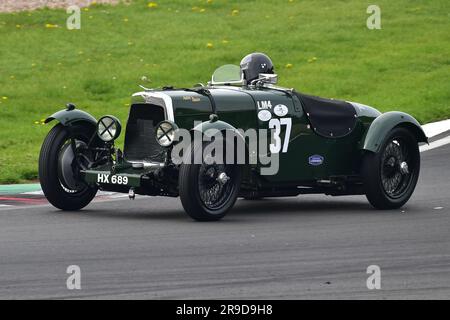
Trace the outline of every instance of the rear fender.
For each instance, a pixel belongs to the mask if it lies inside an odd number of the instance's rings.
[[[360,149],[374,152],[378,152],[383,142],[390,131],[396,127],[404,127],[410,130],[415,135],[418,142],[423,142],[428,143],[428,139],[423,130],[419,122],[411,116],[405,113],[396,111],[392,111],[383,114],[377,117],[371,124],[360,144]]]

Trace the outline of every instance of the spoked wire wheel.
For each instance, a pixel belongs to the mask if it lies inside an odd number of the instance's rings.
[[[379,152],[375,153],[366,153],[363,158],[361,173],[366,195],[369,201],[375,208],[382,209],[392,209],[399,208],[405,204],[411,196],[416,186],[420,170],[420,155],[417,140],[413,133],[407,129],[399,127],[392,130],[388,134],[380,148]]]
[[[220,164],[214,164],[210,165],[206,164],[202,164],[199,169],[198,178],[198,184],[199,196],[205,207],[211,210],[218,210],[229,201],[230,196],[232,196],[234,192],[235,184],[234,182],[236,174],[230,165]]]
[[[223,218],[226,214],[233,206],[237,198],[239,192],[241,181],[241,168],[238,164],[215,163],[207,158],[202,160],[201,164],[195,164],[191,161],[185,161],[191,159],[196,152],[202,152],[207,144],[201,144],[198,146],[191,146],[191,152],[185,158],[184,163],[180,166],[179,179],[179,192],[182,204],[189,216],[198,221],[215,221]],[[226,146],[228,142],[223,142]]]
[[[402,196],[410,183],[414,169],[412,166],[417,164],[411,159],[409,149],[411,148],[406,141],[398,137],[391,140],[387,145],[383,153],[381,160],[381,180],[384,191],[390,197],[395,199]]]

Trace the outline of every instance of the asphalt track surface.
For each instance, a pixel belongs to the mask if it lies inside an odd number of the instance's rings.
[[[94,202],[83,211],[63,213],[45,204],[0,208],[0,299],[78,298],[101,299],[322,299],[450,299],[450,144],[439,148],[422,153],[422,171],[416,191],[407,205],[399,211],[377,211],[372,209],[363,196],[340,197],[308,196],[251,201],[239,200],[234,209],[223,221],[212,223],[193,222],[186,216],[178,199],[141,197],[133,201],[122,199]],[[68,265],[78,265],[81,269],[81,290],[66,289],[67,269]],[[368,265],[378,265],[381,270],[381,290],[369,290],[366,285]]]

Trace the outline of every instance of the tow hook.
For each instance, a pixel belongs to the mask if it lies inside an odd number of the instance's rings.
[[[133,187],[129,189],[128,195],[130,200],[135,200],[135,191]]]

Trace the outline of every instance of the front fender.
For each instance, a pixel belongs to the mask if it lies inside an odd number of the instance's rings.
[[[44,122],[44,123],[48,123],[54,120],[58,120],[62,125],[67,126],[75,122],[82,121],[84,121],[93,124],[94,126],[97,124],[97,120],[91,115],[88,113],[81,110],[76,109],[70,110],[64,109],[66,110],[61,110],[53,114],[47,118]]]
[[[393,128],[401,126],[410,129],[416,137],[418,142],[424,142],[428,143],[428,139],[423,131],[419,122],[411,116],[403,112],[393,111],[382,114],[379,116],[372,122],[363,139],[361,142],[360,149],[361,149],[373,152],[378,152],[383,142],[387,135]]]
[[[237,145],[241,144],[245,148],[245,152],[248,153],[249,151],[249,147],[241,131],[237,129],[228,123],[223,121],[217,120],[219,121],[206,121],[196,126],[191,130],[194,140],[194,142],[196,138],[194,133],[199,132],[204,136],[208,137],[210,139],[220,132],[225,135],[226,138],[232,137],[238,139],[239,141]],[[251,168],[255,167],[257,160],[256,158],[254,165],[249,159],[250,165],[248,166],[244,166],[243,173],[246,178],[244,179],[251,179]],[[234,135],[228,136],[227,132],[232,132]],[[254,157],[253,153],[248,155],[251,157]]]
[[[242,138],[243,141],[244,139],[240,132],[235,128],[231,125],[226,122],[222,121],[218,120],[220,121],[206,121],[198,125],[192,129],[193,132],[197,131],[211,138],[213,136],[213,132],[217,132],[218,131],[222,132],[230,130],[230,131],[234,131],[238,137]]]

